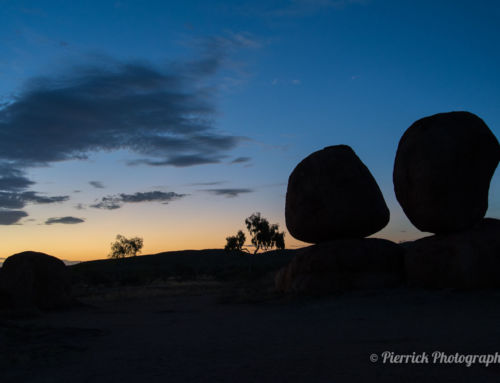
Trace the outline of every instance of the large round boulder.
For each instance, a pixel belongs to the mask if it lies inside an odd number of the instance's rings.
[[[405,269],[409,285],[430,288],[459,288],[466,289],[492,287],[500,287],[500,220],[485,218],[471,228],[461,232],[429,236],[412,242],[405,243]]]
[[[488,194],[490,182],[500,158],[500,146],[495,136],[480,118],[468,112],[449,112],[435,115],[418,120],[407,129],[400,140],[395,159],[393,178],[396,197],[410,221],[421,231],[436,233],[446,233],[466,229],[483,218],[488,207]]]
[[[59,259],[43,253],[27,251],[10,256],[6,259],[0,271],[0,290],[9,307],[35,307],[43,309],[50,309],[62,307],[69,305],[72,301],[70,291],[70,286],[69,279],[65,264]]]
[[[348,145],[338,145],[327,147],[308,156],[298,164],[289,177],[286,198],[285,216],[288,230],[292,236],[304,242],[317,243],[344,238],[362,238],[377,232],[387,225],[389,218],[389,211],[379,188],[375,180],[368,169]]]
[[[313,294],[325,294],[356,289],[393,287],[403,284],[405,280],[404,269],[404,249],[391,241],[375,238],[365,238],[361,239],[344,239],[327,242],[300,249],[290,263],[276,274],[275,281],[275,286],[278,291],[288,293]]]

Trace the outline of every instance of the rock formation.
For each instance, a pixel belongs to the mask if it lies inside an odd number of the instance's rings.
[[[4,301],[4,305],[11,307],[36,307],[42,309],[50,309],[67,306],[72,302],[69,279],[65,264],[57,258],[38,252],[27,251],[10,256],[6,259],[0,271],[0,288]]]
[[[291,262],[277,273],[275,280],[275,286],[278,291],[292,293],[323,294],[361,288],[371,288],[392,287],[404,284],[404,262],[403,257],[404,249],[398,245],[388,240],[373,238],[365,239],[351,239],[337,240],[307,247],[299,250]]]
[[[350,147],[345,145],[327,147],[308,156],[298,164],[289,177],[286,199],[285,215],[287,228],[292,236],[304,242],[317,243],[346,238],[362,238],[370,235],[384,228],[389,220],[389,212],[381,192],[375,180],[368,169],[361,161]]]
[[[472,228],[456,233],[430,236],[405,244],[405,266],[408,284],[412,286],[431,288],[463,288],[500,287],[500,220],[487,218],[475,224]]]
[[[418,120],[409,127],[400,140],[395,159],[393,178],[395,193],[398,200],[408,218],[419,230],[434,233],[448,233],[469,228],[483,218],[488,206],[488,193],[490,182],[500,158],[500,147],[496,138],[484,122],[476,115],[466,112],[451,112],[438,114]]]

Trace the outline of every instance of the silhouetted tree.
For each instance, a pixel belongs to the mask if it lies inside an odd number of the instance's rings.
[[[135,237],[128,239],[121,235],[117,235],[115,242],[111,244],[111,251],[108,257],[117,259],[122,258],[129,256],[135,256],[140,253],[143,246],[143,239],[139,237]]]
[[[224,249],[224,250],[229,251],[241,251],[243,250],[248,251],[245,249],[243,249],[244,244],[246,240],[246,237],[244,233],[240,230],[239,230],[236,236],[230,236],[226,238],[227,243]]]
[[[284,237],[285,233],[283,232],[279,232],[279,226],[275,224],[270,225],[267,219],[261,217],[261,214],[258,212],[253,214],[245,220],[246,226],[252,237],[251,241],[255,248],[254,255],[261,249],[266,250],[276,247],[278,249],[284,249],[285,247]]]

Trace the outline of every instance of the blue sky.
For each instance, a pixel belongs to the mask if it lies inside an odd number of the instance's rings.
[[[291,1],[0,1],[0,106],[19,117],[12,134],[4,136],[2,161],[32,195],[24,194],[19,220],[0,226],[1,237],[8,238],[0,257],[31,248],[68,259],[104,258],[116,233],[144,236],[146,253],[185,248],[223,247],[225,237],[244,227],[243,220],[257,210],[284,229],[284,198],[288,175],[303,157],[328,145],[349,144],[376,177],[391,212],[391,223],[377,235],[399,241],[423,236],[408,222],[395,199],[392,184],[392,167],[399,137],[416,119],[443,111],[468,110],[482,118],[498,138],[500,118],[500,49],[500,5],[494,1],[301,0]],[[500,217],[499,174],[492,179],[488,216]],[[84,222],[64,220],[47,225],[51,218],[76,217]],[[287,244],[292,247],[302,245],[287,235]],[[162,146],[152,141],[167,134]],[[171,125],[165,132],[160,124]]]

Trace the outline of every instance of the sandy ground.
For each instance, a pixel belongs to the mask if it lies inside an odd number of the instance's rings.
[[[500,352],[500,291],[465,292],[449,291],[427,291],[403,289],[353,292],[327,298],[291,299],[268,295],[255,296],[238,292],[232,294],[213,286],[200,286],[194,291],[151,290],[149,294],[132,289],[113,294],[97,293],[86,299],[87,306],[61,312],[51,312],[20,320],[6,319],[0,320],[0,379],[1,383],[20,382],[333,382],[500,382],[500,364],[485,367],[481,365],[447,364],[427,364],[393,364],[370,361],[370,355],[390,351],[400,354],[442,351],[447,353],[480,354]]]

